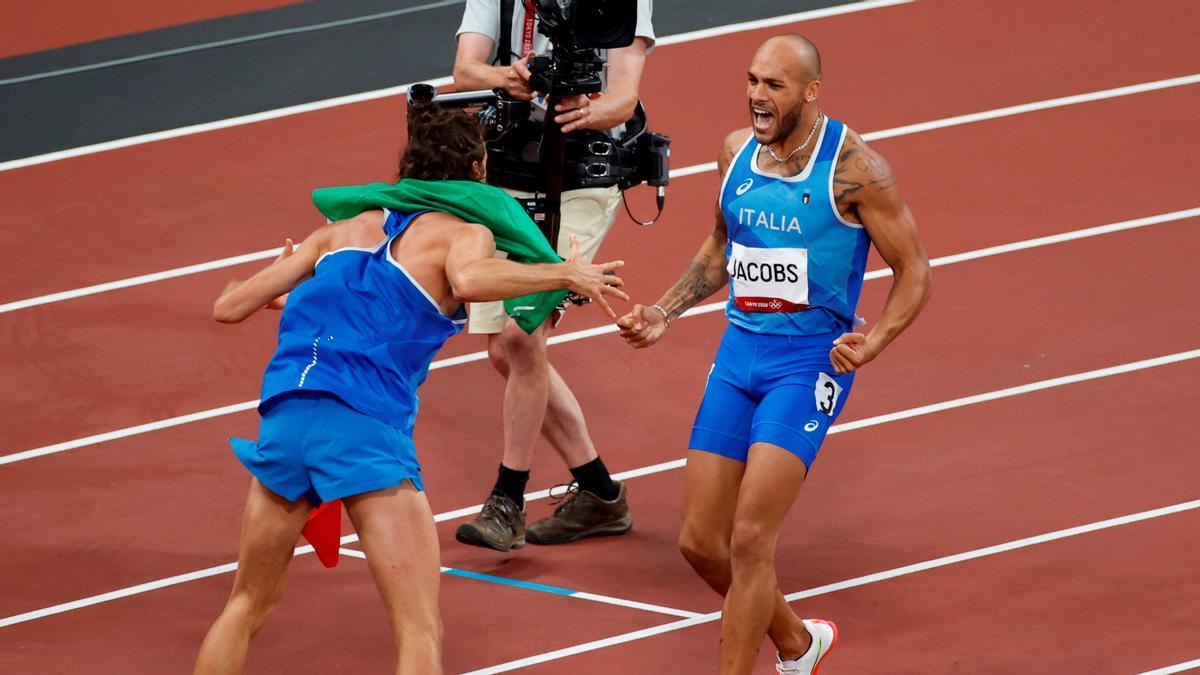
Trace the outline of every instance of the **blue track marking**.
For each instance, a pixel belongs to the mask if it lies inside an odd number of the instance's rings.
[[[453,568],[443,567],[442,571],[444,574],[493,583],[564,596],[574,595],[577,591],[554,586],[506,578],[498,576]]]

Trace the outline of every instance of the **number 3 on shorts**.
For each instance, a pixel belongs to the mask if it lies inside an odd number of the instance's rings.
[[[838,400],[842,392],[842,387],[832,378],[828,374],[821,372],[818,376],[814,390],[816,409],[832,417],[836,408]]]

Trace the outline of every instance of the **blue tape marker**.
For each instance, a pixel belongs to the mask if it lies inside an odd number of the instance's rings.
[[[513,579],[453,568],[446,568],[442,570],[445,574],[482,581],[559,595],[572,595],[578,592],[569,589]]]

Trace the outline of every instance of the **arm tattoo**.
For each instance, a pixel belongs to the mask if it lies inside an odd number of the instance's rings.
[[[703,254],[692,261],[688,268],[670,290],[665,294],[659,304],[664,306],[672,319],[677,317],[700,301],[708,297],[722,287],[726,281],[726,274],[723,266],[713,270],[713,262],[709,254]]]
[[[844,150],[838,160],[833,179],[835,199],[838,208],[844,213],[853,212],[854,208],[853,203],[866,195],[888,191],[898,184],[891,168],[884,159],[873,152],[864,152],[862,147],[854,145]]]

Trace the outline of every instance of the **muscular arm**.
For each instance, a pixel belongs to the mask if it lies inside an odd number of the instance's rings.
[[[931,293],[931,273],[928,259],[918,235],[915,219],[900,194],[895,176],[885,159],[866,145],[858,135],[852,133],[839,160],[834,179],[838,205],[850,207],[869,235],[877,251],[893,271],[893,282],[880,317],[866,335],[838,341],[846,343],[835,348],[830,357],[839,371],[848,372],[870,361],[914,321]]]
[[[469,225],[456,235],[447,254],[446,273],[454,295],[461,300],[473,302],[501,300],[538,292],[567,288],[579,294],[591,297],[611,316],[616,318],[603,295],[628,298],[619,288],[624,282],[618,277],[607,273],[623,265],[622,260],[600,264],[590,264],[578,259],[578,247],[572,240],[572,255],[566,262],[555,264],[522,264],[494,257],[495,247],[492,233],[482,226]]]
[[[672,287],[655,303],[667,313],[665,317],[657,309],[636,305],[630,313],[618,320],[621,336],[634,348],[644,348],[654,345],[665,332],[668,321],[681,315],[687,310],[722,288],[728,281],[726,248],[727,230],[718,200],[715,210],[715,224],[684,273]],[[723,178],[728,170],[734,156],[748,134],[748,128],[731,133],[726,139],[718,158],[719,175]]]
[[[532,293],[566,287],[567,281],[564,271],[557,265],[525,265],[494,257],[495,249],[493,235],[483,226],[469,226],[455,236],[447,255],[446,273],[454,295],[464,302],[479,302],[500,300]]]
[[[656,303],[666,311],[668,318],[673,319],[722,288],[727,283],[728,277],[726,269],[726,229],[718,206],[715,226],[703,243],[686,270],[677,281]]]
[[[722,288],[728,281],[726,249],[727,231],[719,200],[714,209],[714,225],[687,269],[674,285],[655,303],[667,310],[668,318],[673,319]],[[718,171],[723,179],[738,148],[745,140],[747,130],[738,130],[726,138],[718,158]]]
[[[240,322],[255,312],[289,292],[310,276],[321,253],[328,249],[328,242],[333,226],[328,224],[311,234],[294,253],[283,255],[245,281],[231,280],[214,303],[213,316],[216,321],[224,323]]]

